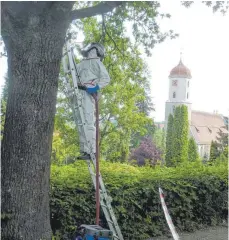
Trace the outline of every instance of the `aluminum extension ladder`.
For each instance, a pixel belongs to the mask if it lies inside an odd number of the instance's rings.
[[[81,93],[78,88],[77,79],[80,83],[80,78],[77,70],[76,61],[75,63],[73,48],[70,43],[70,40],[67,39],[64,47],[64,51],[62,61],[65,77],[62,78],[65,84],[67,89],[66,94],[70,102],[75,122],[74,124],[83,126],[83,133],[87,139],[85,124],[85,121],[83,112],[82,105],[81,106],[82,100]],[[124,240],[116,218],[113,210],[111,204],[111,197],[108,196],[101,174],[99,174],[100,192],[100,204],[110,229],[113,233],[114,240]],[[87,160],[88,168],[95,188],[96,190],[96,157],[92,150],[92,146],[88,138],[87,140],[91,152],[90,154],[91,160]],[[76,115],[76,111],[78,111],[81,119],[77,119]]]

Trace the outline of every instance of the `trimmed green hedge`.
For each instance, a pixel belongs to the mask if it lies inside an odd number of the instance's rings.
[[[200,163],[191,163],[187,166],[176,168],[164,168],[136,167],[125,164],[102,162],[101,163],[101,172],[108,191],[113,200],[112,203],[119,224],[125,239],[143,240],[155,236],[169,234],[169,230],[165,220],[164,214],[161,205],[158,190],[159,185],[163,189],[165,196],[165,200],[174,223],[178,231],[192,231],[199,228],[204,225],[216,225],[227,219],[227,167],[225,163],[217,166],[205,166]],[[95,193],[87,167],[85,162],[79,162],[72,165],[64,166],[60,167],[56,166],[52,166],[51,186],[51,223],[54,235],[61,236],[60,239],[69,238],[80,224],[94,224],[95,218]],[[105,227],[107,227],[105,219],[102,214],[102,221]]]

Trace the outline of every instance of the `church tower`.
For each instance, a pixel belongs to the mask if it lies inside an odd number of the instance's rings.
[[[178,65],[171,70],[169,77],[169,97],[167,101],[166,100],[165,113],[165,126],[167,129],[167,123],[169,115],[174,113],[175,107],[181,105],[186,105],[188,108],[188,118],[190,123],[191,117],[191,104],[189,100],[190,98],[190,87],[191,73],[189,69],[184,65],[181,59]]]

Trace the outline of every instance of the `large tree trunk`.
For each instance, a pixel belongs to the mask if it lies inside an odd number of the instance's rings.
[[[51,148],[58,80],[59,69],[65,35],[69,22],[67,16],[71,9],[74,2],[68,2],[60,4],[53,2],[43,2],[39,3],[29,2],[4,2],[2,5],[2,25],[4,41],[7,49],[8,61],[8,66],[9,88],[6,115],[2,145],[2,166],[1,171],[2,181],[2,212],[4,219],[2,222],[2,239],[19,240],[41,240],[51,239],[50,215],[49,206],[49,189]]]

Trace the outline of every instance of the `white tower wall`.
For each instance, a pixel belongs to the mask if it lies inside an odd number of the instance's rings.
[[[189,124],[191,121],[191,102],[189,101],[190,97],[190,81],[191,77],[187,75],[187,77],[179,75],[180,74],[176,75],[173,74],[173,75],[169,77],[169,97],[165,105],[165,128],[167,128],[167,126],[168,118],[170,114],[174,114],[175,107],[182,105],[183,105],[187,106],[188,110],[188,116]],[[184,67],[184,65],[181,66]]]

